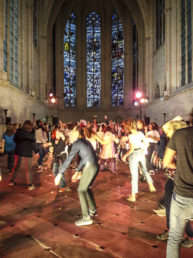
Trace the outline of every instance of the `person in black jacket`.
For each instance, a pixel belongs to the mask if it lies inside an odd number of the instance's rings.
[[[53,158],[54,156],[53,165],[53,172],[56,177],[58,175],[59,169],[62,165],[67,155],[66,151],[65,150],[65,138],[64,134],[57,129],[55,136],[55,140],[53,142]],[[69,187],[67,187],[65,177],[63,173],[62,176],[60,183],[59,192],[70,191],[71,191]]]
[[[18,129],[15,135],[14,140],[16,142],[15,153],[15,161],[10,176],[10,180],[9,185],[14,185],[17,172],[20,166],[21,160],[22,159],[24,160],[26,173],[28,176],[27,178],[28,190],[32,190],[36,187],[32,184],[32,162],[33,152],[35,148],[35,135],[33,131],[33,125],[31,121],[27,120],[24,123],[22,128]]]

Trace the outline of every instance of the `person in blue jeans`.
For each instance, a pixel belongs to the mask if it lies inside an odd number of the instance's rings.
[[[7,155],[7,168],[10,173],[12,169],[14,164],[14,158],[15,148],[16,144],[14,140],[15,134],[15,128],[13,124],[9,124],[7,127],[6,132],[4,133],[2,138],[4,139],[5,152]]]
[[[170,228],[168,240],[167,245],[166,258],[176,258],[180,257],[180,244],[183,238],[184,232],[185,227],[188,221],[193,220],[193,160],[192,156],[193,150],[193,126],[181,129],[180,129],[175,132],[169,142],[164,156],[163,163],[164,167],[167,167],[172,169],[176,169],[175,177],[174,182],[174,191],[172,197],[170,212]],[[175,158],[176,156],[177,163],[175,163]]]
[[[125,163],[127,156],[129,156],[129,165],[131,176],[131,189],[132,187],[131,195],[126,199],[131,202],[135,202],[138,192],[138,188],[139,168],[139,164],[141,169],[141,170],[145,177],[146,177],[150,192],[155,192],[156,190],[153,184],[153,180],[148,172],[146,165],[146,161],[145,154],[147,150],[148,144],[145,135],[141,132],[137,130],[137,125],[134,119],[128,119],[122,122],[125,129],[129,133],[128,138],[128,142],[130,147],[128,151],[123,155],[122,159]]]
[[[59,170],[59,172],[55,179],[55,185],[59,185],[63,174],[73,159],[78,153],[80,160],[76,174],[78,175],[81,170],[81,175],[79,184],[78,189],[78,193],[81,207],[82,211],[82,218],[74,223],[78,226],[90,225],[93,224],[92,216],[96,215],[96,207],[93,195],[91,188],[92,184],[94,181],[99,169],[97,156],[90,142],[84,138],[84,129],[81,127],[75,127],[73,130],[71,135],[73,144],[72,144],[70,153]]]

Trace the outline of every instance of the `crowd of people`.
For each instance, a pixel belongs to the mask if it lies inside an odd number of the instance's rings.
[[[165,241],[169,238],[167,249],[167,258],[172,257],[179,257],[179,246],[189,247],[193,247],[193,229],[190,222],[193,217],[193,135],[193,127],[180,117],[177,117],[162,126],[158,126],[154,121],[147,125],[141,120],[137,120],[130,118],[124,120],[120,123],[113,122],[105,116],[103,122],[98,123],[95,116],[92,123],[83,119],[78,122],[64,123],[61,120],[57,125],[49,126],[40,120],[33,122],[26,120],[23,125],[9,124],[2,138],[2,142],[4,146],[4,152],[7,156],[7,169],[9,173],[9,185],[14,187],[22,159],[24,161],[26,176],[28,190],[34,190],[35,186],[33,180],[33,169],[32,160],[37,159],[37,167],[36,171],[39,173],[43,172],[43,163],[47,155],[49,157],[50,163],[55,179],[55,186],[59,185],[59,192],[70,191],[65,178],[65,172],[70,165],[76,169],[71,182],[79,181],[78,192],[82,213],[82,218],[74,223],[78,226],[88,225],[93,224],[93,218],[97,213],[92,191],[92,184],[96,177],[98,172],[102,172],[108,169],[112,174],[117,175],[116,159],[127,163],[131,176],[131,194],[125,199],[129,202],[136,202],[138,193],[138,181],[146,182],[151,193],[156,191],[152,177],[159,169],[166,173],[168,178],[166,182],[163,206],[166,211],[166,230],[161,234],[157,235],[157,239]],[[184,239],[184,227],[186,235]]]

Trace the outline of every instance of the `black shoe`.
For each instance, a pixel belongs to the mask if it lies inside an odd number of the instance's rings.
[[[160,234],[159,234],[155,237],[159,240],[164,241],[168,239],[169,234],[168,230],[165,230],[164,233]]]
[[[182,240],[181,245],[182,246],[186,248],[189,248],[193,246],[193,240],[188,237],[186,237]]]
[[[141,176],[139,180],[140,180],[140,182],[146,183],[147,181],[145,176]]]

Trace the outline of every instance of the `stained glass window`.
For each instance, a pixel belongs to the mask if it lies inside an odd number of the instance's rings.
[[[4,20],[4,31],[5,35],[3,43],[3,68],[6,73],[7,71],[7,10],[8,12],[7,7],[7,0],[4,0],[5,13]]]
[[[191,0],[181,0],[181,84],[182,86],[188,83],[192,83],[192,11]]]
[[[188,44],[187,49],[188,66],[188,83],[191,83],[192,81],[192,13],[191,0],[187,0],[187,30],[188,34],[187,43]]]
[[[76,106],[76,19],[74,14],[73,12],[70,16],[69,20],[67,22],[64,33],[64,105],[67,106]]]
[[[14,77],[14,84],[18,85],[18,0],[14,0],[14,55],[15,53],[14,60],[14,66],[15,70]]]
[[[132,46],[133,50],[132,48],[133,58],[133,81],[132,79],[133,83],[132,83],[133,85],[133,89],[134,91],[138,89],[138,34],[135,22],[134,21],[133,19],[132,21],[132,31],[133,35],[132,40]]]
[[[165,0],[156,0],[156,49],[157,49],[164,43],[165,39]]]
[[[186,67],[185,60],[185,32],[186,34],[185,29],[185,23],[186,25],[185,20],[185,0],[181,0],[181,85],[184,85],[185,83],[185,65]]]
[[[123,105],[124,95],[124,37],[122,24],[118,16],[118,14],[116,10],[112,16],[112,106],[121,106]]]
[[[37,4],[36,0],[33,0],[33,43],[35,48],[37,45],[37,27],[36,29],[37,25]]]
[[[13,26],[14,20],[13,5],[13,0],[10,0],[10,81],[13,82],[13,50],[14,34],[14,24]]]
[[[91,12],[87,18],[87,32],[86,30],[87,36],[87,68],[87,107],[100,107],[101,95],[101,20],[98,14],[94,12]]]

